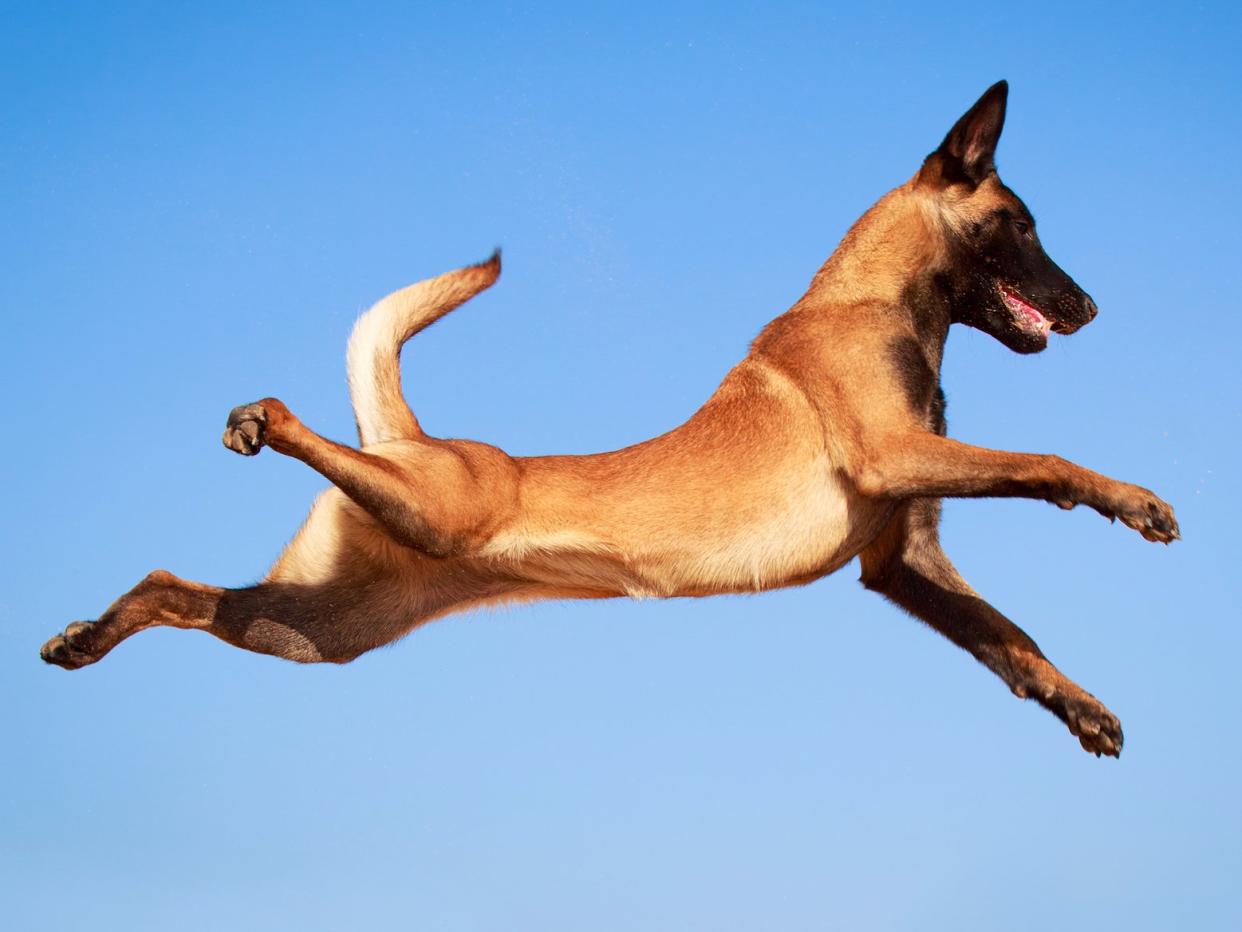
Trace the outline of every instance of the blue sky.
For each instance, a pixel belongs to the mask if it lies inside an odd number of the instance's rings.
[[[0,375],[8,404],[0,642],[4,766],[0,771],[0,919],[9,929],[684,929],[1239,928],[1238,545],[1239,378],[1236,374],[1242,16],[1233,5],[966,5],[664,4],[586,11],[578,4],[351,5],[5,4],[0,31],[0,296],[9,348]],[[41,665],[37,647],[70,620],[92,617],[153,567],[227,586],[260,576],[324,482],[301,464],[270,454],[244,461],[219,446],[230,407],[274,393],[326,436],[352,439],[342,355],[353,316],[390,289],[506,249],[500,285],[408,347],[406,392],[429,431],[485,439],[518,454],[612,449],[672,427],[698,406],[764,323],[789,307],[854,217],[907,176],[981,90],[1002,76],[1011,81],[1009,120],[998,155],[1003,178],[1033,207],[1048,252],[1098,300],[1099,320],[1035,358],[1016,357],[978,332],[952,334],[944,372],[952,434],[990,447],[1053,452],[1156,491],[1176,505],[1185,541],[1164,549],[1089,513],[1009,500],[948,503],[945,546],[969,580],[1123,719],[1128,743],[1120,762],[1089,758],[1055,719],[1009,692],[968,657],[858,585],[856,565],[807,588],[752,597],[670,602],[549,603],[450,619],[345,667],[295,667],[185,632],[148,631],[76,675]]]

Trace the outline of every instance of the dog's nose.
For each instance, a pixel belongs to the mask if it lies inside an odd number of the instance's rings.
[[[1088,320],[1094,320],[1098,313],[1098,308],[1097,306],[1090,296],[1085,296],[1085,303],[1087,312],[1089,316]]]

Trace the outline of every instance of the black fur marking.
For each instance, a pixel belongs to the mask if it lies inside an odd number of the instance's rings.
[[[942,387],[937,384],[931,407],[931,429],[940,436],[947,436],[947,422],[946,415],[947,401]]]
[[[994,154],[1005,120],[1008,90],[1007,82],[1002,80],[990,87],[971,108],[955,124],[937,150],[928,156],[920,173],[922,179],[928,182],[945,186],[962,184],[973,187],[979,184],[994,170]]]
[[[919,412],[926,412],[932,403],[933,392],[937,387],[936,374],[929,362],[920,344],[913,337],[900,337],[889,343],[888,355],[912,409]]]

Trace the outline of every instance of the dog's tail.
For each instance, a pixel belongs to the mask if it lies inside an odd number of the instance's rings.
[[[363,314],[354,327],[347,349],[347,367],[350,390],[360,441],[363,446],[396,439],[414,439],[425,435],[402,394],[399,364],[400,348],[410,338],[494,283],[501,273],[500,253],[498,249],[487,261],[417,283],[388,295]]]

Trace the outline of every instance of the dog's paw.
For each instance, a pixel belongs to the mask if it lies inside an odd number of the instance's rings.
[[[1119,757],[1124,740],[1120,722],[1100,701],[1053,670],[1054,678],[1034,674],[1026,676],[1011,684],[1012,691],[1020,698],[1033,699],[1057,716],[1079,740],[1083,748],[1097,756],[1104,755]]]
[[[1072,734],[1077,736],[1083,749],[1098,756],[1103,755],[1119,757],[1124,741],[1124,737],[1120,721],[1101,703],[1085,692],[1082,696],[1064,698],[1061,702],[1061,716]]]
[[[262,402],[235,407],[230,413],[222,440],[226,447],[241,455],[250,456],[256,455],[265,444],[265,438],[268,422],[268,414]]]
[[[63,633],[55,636],[45,643],[40,651],[40,656],[45,662],[70,670],[78,669],[97,661],[100,657],[90,647],[90,636],[93,623],[87,622],[76,622],[69,625]]]
[[[1168,544],[1173,540],[1180,539],[1180,532],[1172,507],[1148,490],[1137,486],[1125,486],[1123,494],[1110,510],[1112,516],[1118,518],[1129,527],[1139,532],[1146,540]]]

